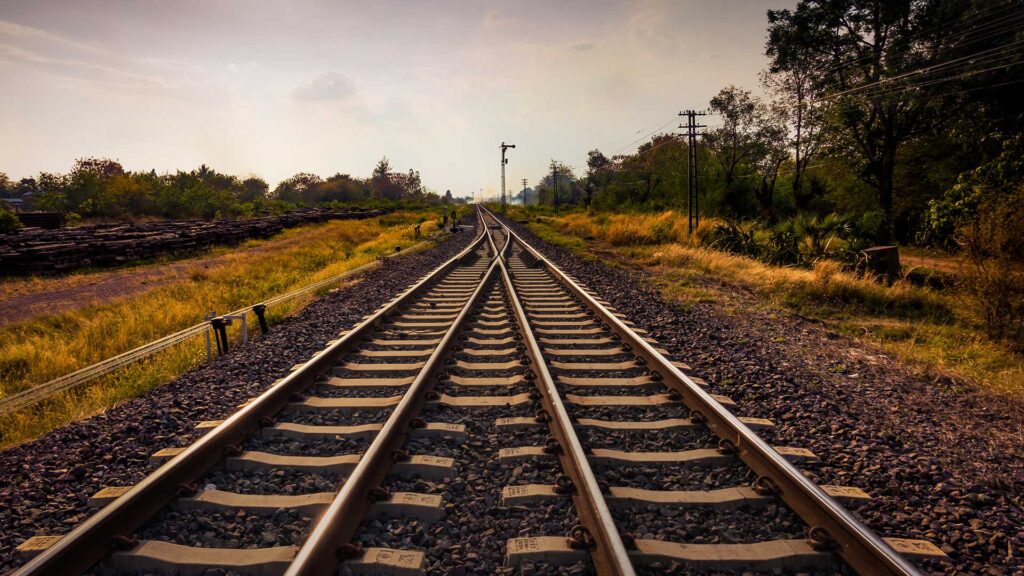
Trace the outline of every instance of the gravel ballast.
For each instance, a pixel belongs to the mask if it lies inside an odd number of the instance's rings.
[[[515,230],[565,271],[595,291],[710,383],[712,392],[730,396],[739,403],[732,411],[739,415],[774,419],[779,426],[772,434],[774,444],[806,447],[823,459],[811,476],[821,483],[861,486],[875,498],[856,509],[868,526],[885,536],[929,539],[952,557],[952,564],[921,563],[929,572],[997,575],[1024,574],[1024,531],[1024,456],[1022,407],[1016,402],[983,393],[967,383],[920,373],[871,347],[832,332],[820,323],[763,304],[748,292],[707,278],[705,288],[714,290],[743,314],[731,315],[723,305],[711,302],[691,303],[684,309],[663,300],[649,274],[581,258],[564,248],[544,242],[520,224],[511,223]]]
[[[23,563],[14,554],[14,548],[32,535],[62,535],[92,514],[86,500],[104,486],[125,486],[135,484],[156,467],[148,463],[148,456],[161,448],[188,445],[198,436],[193,427],[200,421],[222,419],[237,409],[238,405],[266,390],[275,380],[286,375],[293,364],[306,361],[343,330],[349,328],[431,270],[463,249],[477,234],[465,230],[429,250],[400,257],[359,276],[359,280],[318,299],[296,315],[272,327],[270,334],[213,362],[193,369],[167,384],[85,420],[55,430],[38,439],[0,452],[0,468],[5,471],[0,482],[0,573]],[[294,487],[295,492],[309,492],[314,487]]]

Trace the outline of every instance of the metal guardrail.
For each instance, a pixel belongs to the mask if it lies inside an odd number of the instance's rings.
[[[101,377],[193,338],[202,335],[210,329],[210,322],[202,322],[97,363],[39,385],[0,399],[0,416],[8,415],[38,403],[55,395],[93,381]],[[220,317],[246,315],[257,305],[271,306],[313,292],[345,279],[356,275],[380,265],[382,260],[376,260],[331,277],[231,312]],[[385,255],[382,259],[388,259],[403,255],[421,251],[433,240],[440,236],[439,231],[424,240],[402,251]]]

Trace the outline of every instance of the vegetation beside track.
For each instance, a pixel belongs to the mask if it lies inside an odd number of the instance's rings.
[[[742,288],[767,305],[779,307],[825,323],[832,329],[881,348],[896,357],[935,374],[948,374],[977,383],[986,390],[1017,397],[1024,397],[1024,359],[1011,343],[987,337],[981,310],[977,309],[955,284],[940,288],[917,285],[908,278],[909,269],[890,287],[864,276],[843,269],[838,263],[823,258],[810,268],[769,265],[752,258],[705,247],[702,242],[716,222],[705,220],[691,238],[686,230],[686,214],[593,214],[574,212],[555,216],[545,209],[512,207],[511,217],[528,222],[528,227],[541,238],[566,247],[587,258],[640,267],[653,274],[654,283],[666,298],[685,307],[700,302],[715,302],[731,310],[729,288]],[[942,262],[955,269],[956,259],[948,258]]]
[[[247,242],[234,249],[215,249],[193,259],[197,265],[177,280],[128,297],[0,327],[0,396],[4,396],[74,371],[202,321],[204,315],[214,309],[221,314],[350,270],[417,242],[413,228],[420,223],[423,237],[437,229],[437,215],[432,211],[402,211],[374,219],[355,221],[337,221],[291,229],[268,240]],[[205,342],[196,338],[72,392],[65,393],[34,408],[0,419],[0,447],[30,439],[67,422],[82,418],[168,381],[205,359]],[[270,323],[296,312],[318,294],[311,294],[267,308]],[[43,289],[48,279],[36,279],[32,288]],[[250,335],[259,332],[254,317],[250,317]],[[238,325],[232,327],[231,342],[238,342]],[[75,282],[88,282],[88,275],[84,275]]]

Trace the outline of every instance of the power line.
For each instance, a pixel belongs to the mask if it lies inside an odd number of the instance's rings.
[[[929,75],[944,71],[955,64],[959,63],[976,64],[974,60],[980,58],[981,62],[986,63],[1008,56],[1012,56],[1015,54],[986,54],[995,51],[1004,51],[1015,46],[1024,44],[1024,38],[1006,45],[963,56],[944,62],[927,66],[891,77],[883,78],[873,82],[822,96],[820,100],[827,100],[864,91],[909,77]],[[915,83],[911,83],[899,88],[914,87]],[[926,80],[922,79],[919,83],[923,84]],[[950,77],[942,81],[954,78]]]
[[[631,147],[637,143],[645,140],[655,133],[663,129],[669,125],[676,121],[675,116],[668,121],[654,129],[648,132],[643,136],[630,142],[630,143],[616,150],[612,155],[616,155],[620,153],[624,150]]]
[[[990,12],[995,13],[1015,8],[1015,2],[1011,0],[1002,8],[992,7],[981,10],[966,19],[956,22],[954,26],[963,26],[970,22],[978,20],[992,14],[984,14]],[[836,72],[867,63],[871,60],[872,56],[868,55],[845,62],[841,62],[825,68],[820,71],[826,73]],[[921,38],[927,34],[938,32],[947,26],[944,22],[920,31],[907,37],[902,41],[907,42]],[[903,49],[885,53],[887,58],[905,55],[917,47],[912,44]],[[984,38],[978,38],[958,46],[965,46]],[[1010,20],[1016,18],[1020,15],[1016,12],[1006,19]],[[973,30],[967,30],[959,33],[961,38]],[[999,21],[994,21],[983,25],[988,26]],[[957,38],[957,33],[951,36]],[[1013,29],[1008,26],[1007,30]]]

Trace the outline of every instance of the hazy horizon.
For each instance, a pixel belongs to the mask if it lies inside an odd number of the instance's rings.
[[[128,170],[188,171],[204,163],[224,173],[263,176],[271,185],[298,172],[368,176],[382,155],[398,170],[417,169],[428,187],[466,197],[483,188],[492,196],[500,190],[499,143],[510,142],[507,186],[518,191],[522,177],[533,184],[544,175],[552,158],[583,171],[587,150],[598,148],[608,155],[632,151],[651,131],[675,129],[679,109],[706,107],[710,96],[729,83],[753,88],[764,65],[765,10],[792,5],[786,2],[541,2],[331,3],[221,2],[141,3],[100,2],[71,4],[43,1],[0,4],[0,71],[8,88],[0,93],[0,115],[7,142],[0,157],[0,170],[14,180],[46,172],[67,172],[77,157],[117,158]]]

